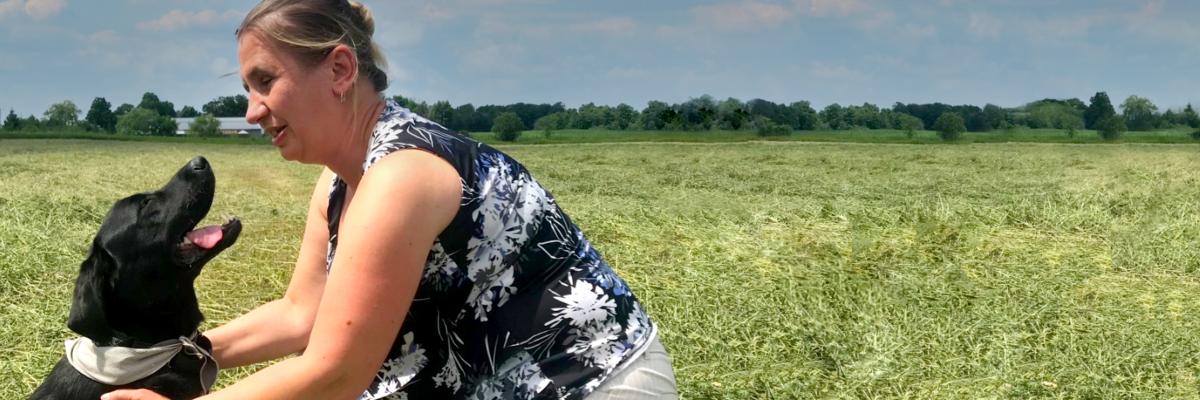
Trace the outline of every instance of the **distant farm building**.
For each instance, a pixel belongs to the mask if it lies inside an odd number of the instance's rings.
[[[220,123],[219,128],[223,135],[240,136],[248,136],[259,137],[263,136],[262,128],[259,125],[247,123],[243,117],[222,117],[216,118]],[[178,126],[176,134],[181,135],[186,134],[195,118],[174,118]]]

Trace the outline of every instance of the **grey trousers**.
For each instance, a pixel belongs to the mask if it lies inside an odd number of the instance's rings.
[[[656,336],[644,352],[616,375],[611,377],[602,383],[594,392],[587,396],[584,400],[621,400],[678,399],[676,384],[670,357]]]

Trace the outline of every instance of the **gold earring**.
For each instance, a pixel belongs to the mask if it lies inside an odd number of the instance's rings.
[[[344,104],[346,93],[347,92],[342,92],[340,95],[339,99],[339,103],[343,103]]]

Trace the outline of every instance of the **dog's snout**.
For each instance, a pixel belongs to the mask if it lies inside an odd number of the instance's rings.
[[[189,162],[190,167],[194,170],[203,170],[209,168],[209,164],[207,160],[202,156],[197,156]]]

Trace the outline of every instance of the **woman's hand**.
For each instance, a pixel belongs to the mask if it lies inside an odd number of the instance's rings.
[[[101,396],[101,400],[169,400],[169,399],[154,392],[147,389],[123,389],[107,393]]]

